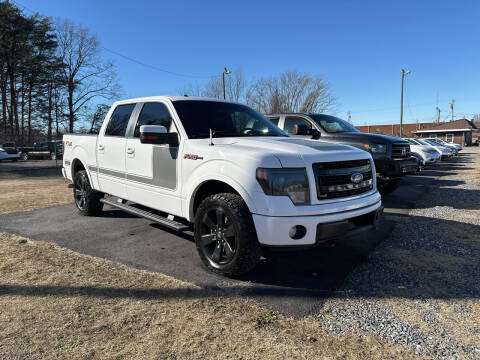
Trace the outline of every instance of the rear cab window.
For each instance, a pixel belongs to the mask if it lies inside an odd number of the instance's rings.
[[[125,136],[126,131],[129,120],[132,113],[134,109],[136,104],[125,104],[123,105],[118,105],[115,109],[109,121],[107,128],[105,132],[105,136],[116,136],[121,137]]]

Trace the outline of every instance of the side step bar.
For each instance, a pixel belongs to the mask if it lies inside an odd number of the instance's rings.
[[[147,211],[136,208],[132,206],[120,203],[114,200],[102,198],[100,201],[105,204],[114,207],[131,214],[148,219],[161,225],[168,227],[177,231],[184,231],[189,229],[189,226],[179,222],[151,213]]]

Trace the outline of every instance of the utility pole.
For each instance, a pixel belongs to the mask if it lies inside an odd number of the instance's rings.
[[[441,123],[440,122],[440,109],[437,105],[436,109],[437,113],[437,124]]]
[[[454,119],[454,104],[455,100],[453,98],[451,104],[450,102],[451,116],[451,120],[453,123]]]
[[[347,119],[348,123],[351,123],[351,113],[349,110],[347,114],[348,114],[348,121]]]
[[[225,82],[225,75],[230,75],[231,73],[232,72],[225,67],[224,66],[224,71],[222,72],[222,76],[223,92],[223,99],[226,100]]]
[[[408,75],[412,72],[410,71],[404,71],[406,70],[402,68],[401,71],[401,100],[400,119],[400,123],[399,136],[402,137],[403,135],[403,128],[402,130],[403,124],[403,104],[404,84],[404,79],[405,75]]]

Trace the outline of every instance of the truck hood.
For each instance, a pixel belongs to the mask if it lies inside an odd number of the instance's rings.
[[[353,142],[378,143],[390,144],[393,143],[403,143],[407,144],[407,142],[401,138],[394,136],[387,135],[366,133],[358,132],[347,132],[343,133],[340,133],[336,135],[330,135],[323,136],[319,139],[323,141],[328,141],[331,136],[332,140],[338,137],[343,140],[349,140]]]
[[[301,138],[283,137],[246,137],[244,138],[215,138],[213,141],[217,150],[224,149],[235,154],[242,154],[246,155],[253,152],[259,156],[264,155],[275,156],[280,162],[283,167],[300,167],[319,162],[344,161],[348,160],[367,159],[371,158],[370,153],[351,146],[306,139]]]

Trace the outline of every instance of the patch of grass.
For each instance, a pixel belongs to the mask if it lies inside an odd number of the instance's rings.
[[[67,188],[66,180],[60,177],[51,178],[47,177],[34,177],[22,176],[21,171],[11,176],[6,176],[10,174],[0,174],[0,214],[34,210],[35,209],[58,205],[61,205],[73,202],[73,197],[72,190]]]
[[[0,300],[0,359],[176,359],[222,359],[241,358],[245,360],[262,358],[275,359],[382,359],[417,358],[409,349],[371,337],[360,338],[354,335],[327,335],[313,318],[296,320],[264,309],[260,304],[250,299],[236,296],[225,297],[203,295],[195,296],[198,287],[161,274],[137,270],[114,262],[79,254],[50,243],[29,240],[29,246],[18,246],[17,242],[22,237],[0,232],[0,272],[3,276]],[[273,331],[265,331],[271,324],[275,327]],[[77,272],[85,275],[77,278]],[[47,349],[59,349],[52,352]]]
[[[63,346],[61,350],[63,352],[72,352],[79,347],[83,345],[83,342],[81,341],[73,343],[68,343]]]
[[[261,328],[267,326],[267,325],[272,323],[276,320],[278,319],[278,313],[274,311],[268,311],[256,317],[256,319],[255,319],[257,327]]]
[[[18,244],[22,244],[27,243],[27,239],[23,238],[22,238],[18,240]]]

